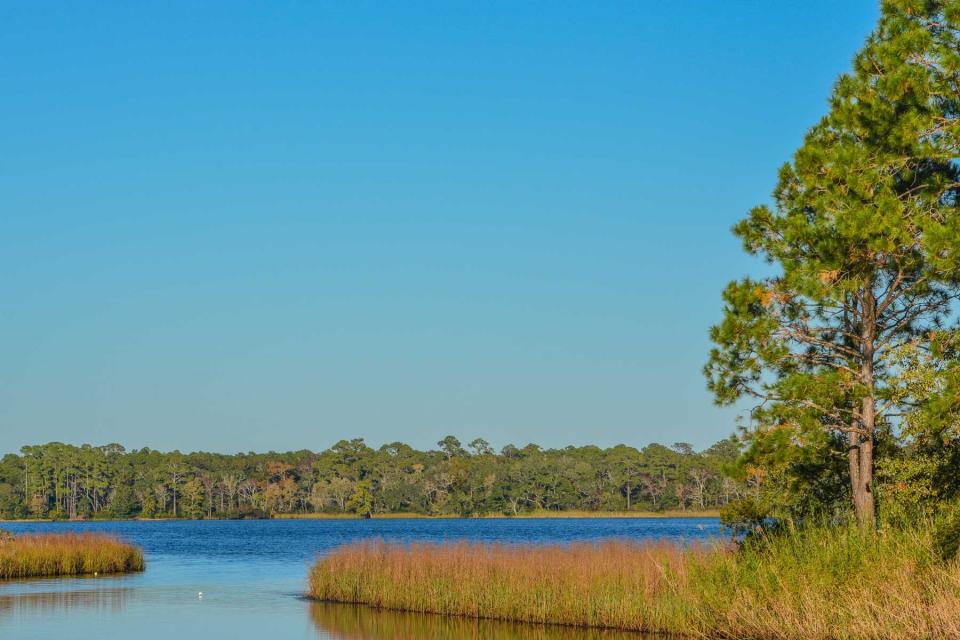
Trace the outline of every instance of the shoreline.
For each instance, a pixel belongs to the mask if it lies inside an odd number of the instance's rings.
[[[663,519],[680,518],[684,519],[719,518],[719,510],[706,510],[704,511],[675,511],[653,512],[628,511],[608,512],[571,511],[540,511],[511,515],[495,513],[465,516],[459,515],[434,515],[410,513],[382,514],[373,514],[370,519],[423,519],[434,520],[457,519],[472,520],[495,519],[511,520],[530,519]],[[353,514],[326,514],[322,513],[308,514],[278,514],[270,518],[280,520],[365,519]]]
[[[32,519],[0,519],[0,523],[16,524],[21,523],[86,523],[109,522],[181,522],[226,521],[301,520],[522,520],[549,519],[714,519],[719,517],[719,510],[707,510],[703,511],[671,511],[657,512],[635,511],[601,512],[579,511],[539,511],[511,515],[496,513],[465,516],[461,515],[435,515],[412,513],[390,513],[374,514],[369,519],[353,514],[329,513],[275,514],[268,518],[132,518],[54,519],[46,518]]]

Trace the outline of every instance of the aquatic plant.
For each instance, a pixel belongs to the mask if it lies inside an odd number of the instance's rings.
[[[817,528],[756,540],[740,549],[727,545],[686,547],[664,542],[626,542],[579,543],[566,546],[519,546],[464,543],[399,545],[380,542],[355,543],[337,549],[319,560],[310,574],[310,595],[317,600],[365,604],[390,609],[484,618],[693,635],[706,638],[807,639],[866,638],[913,639],[960,636],[960,564],[942,561],[935,551],[931,535],[924,531],[866,531],[855,527]]]
[[[141,571],[144,567],[143,555],[140,549],[108,535],[92,533],[65,533],[55,534],[21,535],[0,544],[0,579],[115,573]]]

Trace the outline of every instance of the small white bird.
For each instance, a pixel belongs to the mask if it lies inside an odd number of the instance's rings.
[[[203,597],[203,592],[201,591],[202,592],[198,592],[198,599],[202,599]]]

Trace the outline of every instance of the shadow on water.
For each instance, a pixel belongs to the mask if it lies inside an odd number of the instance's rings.
[[[514,623],[449,616],[391,611],[362,606],[313,602],[310,606],[310,616],[321,637],[328,637],[334,640],[649,640],[650,636],[642,634],[600,629],[588,629],[558,626]]]

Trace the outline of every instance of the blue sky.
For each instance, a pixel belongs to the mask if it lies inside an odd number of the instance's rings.
[[[0,452],[51,440],[221,451],[321,449],[343,437],[431,446],[443,435],[550,446],[688,441],[703,447],[733,431],[735,412],[714,408],[700,373],[724,284],[761,266],[743,254],[728,229],[752,206],[767,200],[779,168],[825,109],[826,97],[877,18],[874,0],[779,2],[754,1],[666,3],[0,3]]]

